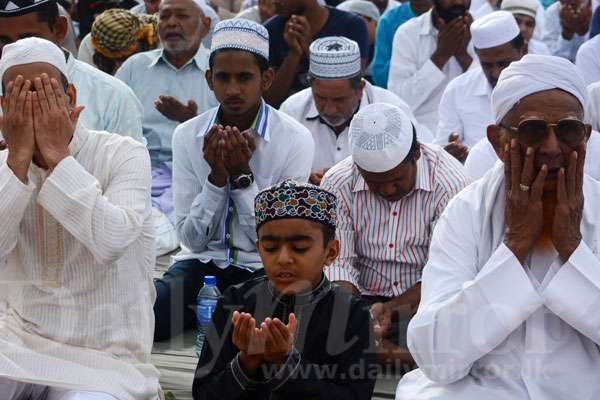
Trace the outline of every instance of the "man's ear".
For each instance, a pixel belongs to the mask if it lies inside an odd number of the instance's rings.
[[[328,244],[327,247],[327,251],[325,260],[325,264],[326,266],[330,266],[335,260],[339,255],[340,251],[340,241],[336,239],[332,239]]]
[[[504,142],[502,139],[502,135],[500,127],[494,124],[487,126],[487,138],[490,143],[494,149],[495,152],[499,159],[504,160]]]
[[[269,67],[266,71],[262,73],[262,91],[264,92],[270,89],[274,79],[275,73],[273,68]]]
[[[67,88],[66,93],[69,98],[69,104],[71,108],[75,108],[77,104],[77,92],[75,87],[73,84],[69,84]]]
[[[53,30],[56,40],[56,45],[62,46],[68,33],[68,21],[66,17],[61,15],[57,19],[54,25]]]
[[[207,69],[205,73],[205,78],[210,89],[214,92],[213,86],[212,71],[213,70]]]

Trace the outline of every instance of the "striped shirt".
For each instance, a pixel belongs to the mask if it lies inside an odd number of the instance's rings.
[[[347,281],[353,283],[364,295],[397,297],[420,280],[422,270],[427,261],[430,241],[435,223],[451,198],[467,185],[468,181],[461,164],[438,146],[421,144],[421,156],[417,161],[417,174],[414,190],[397,202],[388,202],[370,190],[350,157],[333,167],[323,178],[322,187],[335,193],[338,198],[338,220],[337,235],[341,242],[341,253],[337,260],[324,270],[331,281]]]

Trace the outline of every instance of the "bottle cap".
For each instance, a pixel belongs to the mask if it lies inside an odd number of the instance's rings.
[[[210,275],[204,277],[204,284],[207,285],[216,286],[216,277],[214,276],[210,276]]]

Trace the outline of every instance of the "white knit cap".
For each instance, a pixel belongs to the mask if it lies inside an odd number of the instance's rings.
[[[501,6],[501,10],[507,11],[513,14],[521,14],[529,16],[535,19],[536,17],[539,6],[539,0],[504,0]]]
[[[241,18],[235,18],[222,21],[216,24],[212,40],[211,52],[224,49],[233,49],[242,50],[257,54],[269,61],[269,35],[267,30],[261,25],[253,21]]]
[[[381,15],[379,10],[372,1],[362,0],[347,0],[337,5],[338,9],[356,14],[369,18],[376,21],[379,21]]]
[[[360,48],[356,42],[348,38],[331,36],[318,39],[311,44],[309,49],[310,53],[310,62],[309,73],[314,77],[321,79],[330,79],[334,80],[351,78],[361,74],[361,59]]]
[[[51,65],[58,69],[64,76],[68,78],[67,71],[67,66],[65,56],[61,49],[53,43],[44,39],[33,37],[29,37],[4,46],[2,50],[2,54],[0,60],[0,79],[2,79],[6,71],[10,68],[16,66],[34,63],[46,63]]]
[[[508,43],[520,34],[520,30],[514,17],[510,12],[504,11],[495,11],[476,20],[472,23],[470,28],[474,47],[478,49],[486,49],[502,45]]]
[[[390,171],[399,165],[407,156],[413,144],[413,127],[410,117],[398,107],[385,103],[373,103],[363,108],[354,116],[349,128],[349,140],[353,161],[362,169],[369,172],[380,173]]]
[[[585,111],[588,103],[588,96],[585,82],[575,65],[561,57],[528,54],[519,61],[512,63],[500,73],[499,79],[491,94],[491,106],[494,119],[498,124],[512,108],[523,98],[529,95],[543,91],[554,89],[560,89],[569,93],[577,98]]]

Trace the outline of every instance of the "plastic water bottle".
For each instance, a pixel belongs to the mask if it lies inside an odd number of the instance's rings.
[[[213,313],[216,307],[220,294],[220,292],[216,285],[216,280],[215,276],[204,276],[204,285],[197,296],[196,307],[197,326],[195,348],[196,353],[199,358],[206,334],[206,329],[210,322]]]

